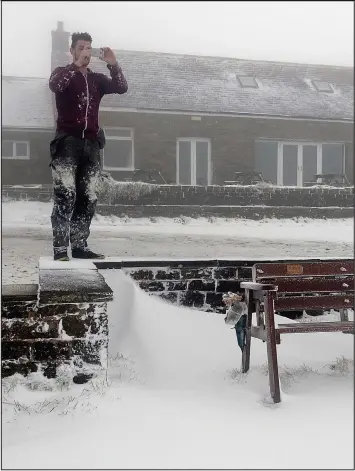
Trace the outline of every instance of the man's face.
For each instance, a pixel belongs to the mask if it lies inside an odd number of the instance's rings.
[[[83,49],[91,49],[91,42],[89,41],[82,40],[78,40],[76,43],[75,47],[70,49],[70,52],[73,57],[73,62],[75,62],[79,57]],[[90,57],[85,65],[87,66],[90,62]]]

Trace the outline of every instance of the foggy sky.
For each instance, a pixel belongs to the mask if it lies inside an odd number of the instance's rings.
[[[47,77],[50,72],[51,30],[56,28],[57,21],[62,20],[67,31],[87,31],[93,36],[93,47],[108,46],[117,49],[135,50],[218,56],[252,59],[353,66],[354,19],[353,2],[141,2],[10,2],[2,1],[2,53],[3,75],[38,77]]]

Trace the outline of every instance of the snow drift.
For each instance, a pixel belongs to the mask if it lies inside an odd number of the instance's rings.
[[[269,403],[265,343],[252,339],[251,371],[245,376],[239,372],[241,354],[236,341],[234,331],[224,324],[223,316],[172,306],[154,298],[139,290],[130,279],[117,269],[102,272],[115,294],[114,302],[109,305],[110,338],[108,382],[104,377],[84,386],[76,385],[65,391],[31,391],[23,382],[12,388],[8,387],[3,412],[3,466],[7,469],[25,468],[30,469],[158,469],[305,469],[350,469],[353,463],[353,336],[338,333],[300,334],[286,336],[279,347],[279,357],[283,402],[274,406]]]

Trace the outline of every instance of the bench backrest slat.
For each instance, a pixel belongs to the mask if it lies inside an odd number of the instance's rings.
[[[349,259],[347,260],[343,260],[311,262],[279,263],[259,263],[254,265],[252,270],[253,280],[255,282],[259,282],[268,278],[283,277],[292,277],[315,276],[327,276],[354,275],[354,261]]]
[[[345,277],[334,278],[326,277],[319,277],[309,278],[305,277],[301,278],[278,278],[268,279],[269,284],[271,282],[278,287],[278,294],[287,293],[333,293],[337,292],[342,293],[350,293],[354,292],[354,276],[347,276]]]
[[[299,310],[314,310],[347,309],[354,307],[354,294],[339,294],[337,295],[311,296],[296,296],[278,297],[275,301],[275,310],[279,311],[288,310],[286,311]]]

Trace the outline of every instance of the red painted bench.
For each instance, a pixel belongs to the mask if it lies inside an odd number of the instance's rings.
[[[248,308],[246,327],[245,344],[242,356],[242,372],[248,372],[250,364],[250,357],[251,337],[261,339],[267,343],[267,349],[270,391],[273,400],[276,404],[281,401],[277,358],[277,346],[281,341],[280,335],[295,333],[333,332],[354,333],[354,322],[348,320],[348,309],[354,307],[354,260],[339,260],[312,262],[286,263],[262,263],[254,265],[252,270],[253,282],[242,282],[240,286],[245,290],[245,298]],[[331,310],[340,310],[339,321],[325,322],[294,322],[275,326],[274,316],[276,312],[280,312],[300,310]],[[252,325],[252,312],[256,313],[257,326]]]

